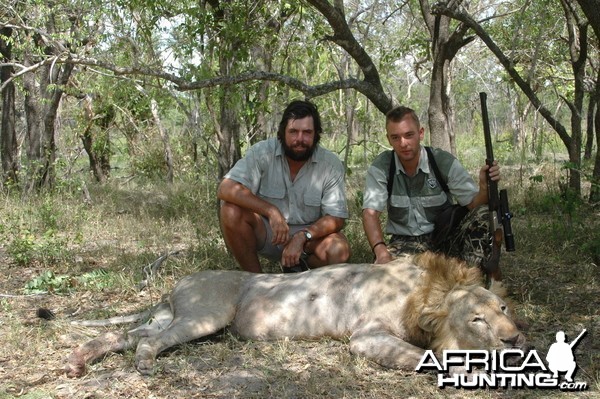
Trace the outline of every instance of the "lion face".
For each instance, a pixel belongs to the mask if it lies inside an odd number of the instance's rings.
[[[442,307],[435,310],[435,315],[429,313],[428,317],[422,318],[419,323],[422,328],[433,333],[432,349],[436,350],[449,349],[461,349],[465,350],[480,349],[489,350],[511,348],[522,348],[525,344],[525,338],[518,329],[508,313],[508,307],[502,299],[493,293],[479,286],[468,286],[453,290],[448,293]],[[427,324],[428,321],[436,320],[433,324]]]
[[[447,321],[447,327],[450,333],[456,337],[458,349],[499,349],[519,347],[523,346],[525,339],[509,315],[508,306],[501,298],[482,287],[473,286],[450,292],[447,298],[447,303],[449,311]]]

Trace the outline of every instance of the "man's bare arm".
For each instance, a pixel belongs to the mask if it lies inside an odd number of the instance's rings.
[[[367,209],[363,209],[362,217],[363,227],[368,239],[369,244],[372,249],[375,256],[375,263],[380,264],[390,262],[392,257],[387,248],[385,241],[380,219],[381,212],[373,209],[365,208]]]
[[[292,266],[298,263],[298,262],[303,251],[310,253],[314,252],[317,246],[321,243],[323,239],[332,234],[337,233],[342,229],[345,223],[345,219],[329,215],[324,215],[305,229],[311,234],[311,241],[307,242],[306,236],[301,232],[294,234],[284,249],[282,256],[282,264],[285,266]]]
[[[253,193],[245,186],[231,179],[225,178],[220,184],[217,193],[217,197],[221,200],[231,203],[267,218],[273,232],[273,244],[277,245],[285,243],[288,239],[289,231],[289,227],[285,219],[278,208],[270,203],[260,198]]]

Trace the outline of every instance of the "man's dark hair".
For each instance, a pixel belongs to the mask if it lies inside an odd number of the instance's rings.
[[[418,117],[415,111],[409,107],[401,106],[397,106],[386,113],[386,125],[391,122],[400,122],[404,117],[409,116],[416,122],[418,126],[420,126],[420,122]]]
[[[316,105],[309,101],[299,100],[294,100],[287,106],[283,112],[281,122],[280,122],[277,136],[280,141],[284,143],[285,130],[289,120],[303,119],[308,116],[312,116],[314,123],[315,136],[314,141],[314,145],[318,144],[322,130],[320,115]]]

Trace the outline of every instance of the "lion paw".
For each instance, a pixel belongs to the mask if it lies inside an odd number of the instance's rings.
[[[67,377],[72,378],[77,378],[83,376],[86,372],[86,365],[84,360],[80,354],[76,350],[69,356],[65,370]]]
[[[155,360],[156,355],[152,350],[142,346],[138,346],[136,353],[135,360],[136,369],[143,375],[152,375],[154,370]]]
[[[148,376],[148,375],[152,375],[154,370],[154,365],[155,363],[153,359],[137,359],[136,357],[136,368],[140,374]]]

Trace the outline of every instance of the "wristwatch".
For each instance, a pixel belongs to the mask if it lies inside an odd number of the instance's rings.
[[[307,242],[311,241],[312,237],[312,234],[306,229],[304,229],[300,231],[304,232],[303,233],[305,237]]]

